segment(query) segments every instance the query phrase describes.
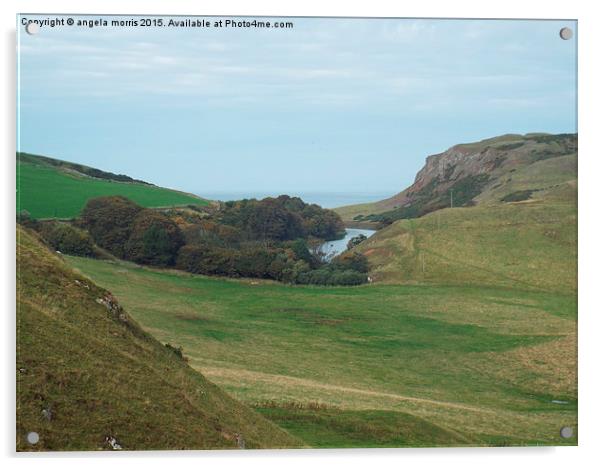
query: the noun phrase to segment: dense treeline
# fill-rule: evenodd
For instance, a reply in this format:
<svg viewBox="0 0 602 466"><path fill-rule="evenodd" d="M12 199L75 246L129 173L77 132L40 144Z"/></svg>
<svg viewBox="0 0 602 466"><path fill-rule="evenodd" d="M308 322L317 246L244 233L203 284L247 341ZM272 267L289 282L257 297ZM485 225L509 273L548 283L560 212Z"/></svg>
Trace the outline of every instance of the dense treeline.
<svg viewBox="0 0 602 466"><path fill-rule="evenodd" d="M329 262L317 252L317 246L324 240L338 238L345 230L338 214L315 205L305 204L301 199L284 196L259 200L246 200L226 203L214 211L201 211L193 209L175 209L163 211L143 208L121 195L91 199L86 205L80 217L73 223L43 222L45 226L38 228L51 246L68 254L93 256L95 244L119 258L142 264L157 266L172 266L191 273L235 277L267 278L290 283L324 285L355 285L367 282L368 265L365 256L349 251Z"/></svg>

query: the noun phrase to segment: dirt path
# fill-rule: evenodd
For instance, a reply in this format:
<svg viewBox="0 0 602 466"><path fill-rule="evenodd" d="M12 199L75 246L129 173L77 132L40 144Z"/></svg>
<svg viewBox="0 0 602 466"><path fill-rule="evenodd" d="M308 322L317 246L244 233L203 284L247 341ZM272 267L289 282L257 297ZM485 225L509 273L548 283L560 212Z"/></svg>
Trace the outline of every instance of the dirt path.
<svg viewBox="0 0 602 466"><path fill-rule="evenodd" d="M495 413L494 410L456 403L406 396L397 394L330 384L319 382L314 380L248 370L242 369L231 369L219 367L192 364L204 375L210 379L214 377L235 380L259 381L285 387L304 387L332 391L336 391L376 397L383 397L395 400L434 405L449 408L484 413Z"/></svg>

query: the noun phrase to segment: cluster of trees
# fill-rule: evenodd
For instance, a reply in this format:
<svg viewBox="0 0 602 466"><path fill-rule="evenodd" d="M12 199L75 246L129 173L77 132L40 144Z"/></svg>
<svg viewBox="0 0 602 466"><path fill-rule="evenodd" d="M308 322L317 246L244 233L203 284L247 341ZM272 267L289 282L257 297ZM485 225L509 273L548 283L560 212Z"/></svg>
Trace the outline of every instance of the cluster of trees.
<svg viewBox="0 0 602 466"><path fill-rule="evenodd" d="M328 262L316 252L311 252L308 243L338 236L342 223L337 214L288 196L230 203L212 215L205 213L184 218L179 211L160 211L144 208L121 195L90 199L74 224L60 222L32 222L49 245L67 254L93 256L102 248L116 257L142 264L164 267L170 265L190 273L237 277L267 278L290 283L328 285L356 285L367 282L368 265L365 256L350 251Z"/></svg>
<svg viewBox="0 0 602 466"><path fill-rule="evenodd" d="M344 236L344 225L340 217L334 212L314 204L307 204L297 197L291 197L287 195L282 195L276 198L266 198L261 200L251 199L246 199L239 201L232 201L224 203L220 216L220 223L237 228L247 240L258 240L263 242L292 240L300 237L305 238L311 237L326 240L332 240Z"/></svg>
<svg viewBox="0 0 602 466"><path fill-rule="evenodd" d="M122 196L111 196L91 199L86 205L77 223L88 231L98 245L120 258L129 260L142 264L161 266L174 266L179 248L184 245L184 237L178 225L166 215L160 212L142 207Z"/></svg>

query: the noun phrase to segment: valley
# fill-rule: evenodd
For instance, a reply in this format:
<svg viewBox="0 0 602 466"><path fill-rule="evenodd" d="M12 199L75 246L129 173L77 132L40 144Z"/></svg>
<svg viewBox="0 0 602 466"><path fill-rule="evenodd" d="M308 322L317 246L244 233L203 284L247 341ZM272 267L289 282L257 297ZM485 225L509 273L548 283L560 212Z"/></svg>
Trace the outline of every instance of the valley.
<svg viewBox="0 0 602 466"><path fill-rule="evenodd" d="M21 283L20 323L44 315L40 330L28 325L20 345L36 334L41 346L54 346L58 359L68 348L50 340L74 327L86 340L68 339L68 347L85 349L98 324L83 318L89 310L98 311L95 295L110 292L132 319L149 349L143 358L146 365L160 364L173 351L180 357L178 379L160 378L155 392L135 400L131 412L143 416L146 400L166 415L166 426L193 422L184 414L170 417L163 396L180 392L173 382L186 380L187 390L215 390L215 399L198 409L215 410L214 419L226 419L219 435L203 431L198 444L186 443L187 447L235 448L235 436L255 421L264 430L245 435L247 447L331 447L513 445L576 445L578 436L563 440L558 434L560 427L577 425L577 174L576 135L508 135L458 146L430 158L412 186L388 200L327 210L288 196L218 203L104 172L90 177L90 168L28 158L20 166L21 205L29 213L20 232ZM22 350L23 367L38 364L46 371L20 386L23 421L31 424L46 399L60 407L70 397L84 396L71 387L41 394L34 388L39 379L61 370L54 359ZM337 243L337 252L343 252L354 228L369 228L370 234L331 264L311 256L309 245ZM87 358L77 374L104 390L114 389ZM66 444L67 425L43 427L54 441L44 447L81 448L84 444ZM66 238L88 244L78 256L41 243ZM155 428L147 440L121 435L129 445L154 447L161 430ZM110 323L92 342L102 349L117 331ZM86 297L74 292L72 283L84 281L95 292ZM85 445L103 446L94 426L86 424L91 432ZM224 405L245 416L234 422ZM126 404L128 394L117 390L117 402ZM75 417L91 415L87 408L73 411ZM40 220L46 218L77 218L72 221ZM103 433L115 429L101 422ZM128 361L122 371L133 370Z"/></svg>

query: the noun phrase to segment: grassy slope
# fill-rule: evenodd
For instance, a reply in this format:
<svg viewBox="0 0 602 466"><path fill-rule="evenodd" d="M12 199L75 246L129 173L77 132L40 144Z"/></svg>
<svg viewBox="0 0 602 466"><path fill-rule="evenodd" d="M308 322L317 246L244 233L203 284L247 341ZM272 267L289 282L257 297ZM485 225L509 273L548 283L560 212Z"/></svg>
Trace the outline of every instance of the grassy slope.
<svg viewBox="0 0 602 466"><path fill-rule="evenodd" d="M499 203L467 208L444 209L417 219L401 220L380 231L357 249L367 255L371 264L373 278L378 281L401 283L486 284L550 290L574 295L576 290L577 257L576 242L577 215L575 183L568 182L551 189L535 193L534 199L516 203Z"/></svg>
<svg viewBox="0 0 602 466"><path fill-rule="evenodd" d="M99 196L120 195L127 197L145 207L160 207L190 204L207 205L208 201L189 194L140 183L119 182L92 178L72 172L68 172L42 163L32 163L28 161L17 163L17 211L26 210L35 218L71 218L77 216L84 206L88 199ZM31 155L27 160L36 160Z"/></svg>
<svg viewBox="0 0 602 466"><path fill-rule="evenodd" d="M18 229L17 319L17 450L93 450L110 448L104 439L108 435L116 437L125 449L192 449L237 448L236 434L242 433L248 448L299 446L299 442L271 423L231 398L153 338L141 330L131 319L126 323L109 313L96 299L108 293L73 271L65 262L47 250L31 233ZM40 433L40 442L33 447L24 440L28 431ZM51 409L51 419L46 419L43 414L44 409Z"/></svg>
<svg viewBox="0 0 602 466"><path fill-rule="evenodd" d="M501 177L493 184L475 199L476 203L480 205L496 203L505 196L511 193L527 189L536 190L540 189L544 191L532 196L535 198L541 198L547 195L546 190L550 191L562 184L577 180L577 154L572 154L539 161L524 167L519 168L515 172L509 173Z"/></svg>
<svg viewBox="0 0 602 466"><path fill-rule="evenodd" d="M122 262L105 262L73 257L68 261L117 295L136 319L158 339L182 345L193 366L238 398L251 403L274 402L261 411L314 446L430 445L485 444L574 444L576 439L562 440L557 434L562 425L576 425L575 326L576 304L574 294L517 286L509 288L468 284L444 285L374 285L345 288L293 287L275 283L216 279L174 272L150 270ZM411 439L400 429L392 438L380 416L389 416L393 425L414 420ZM340 408L341 412L289 409L289 402L306 403L317 402ZM553 399L565 400L567 404L552 403Z"/></svg>

